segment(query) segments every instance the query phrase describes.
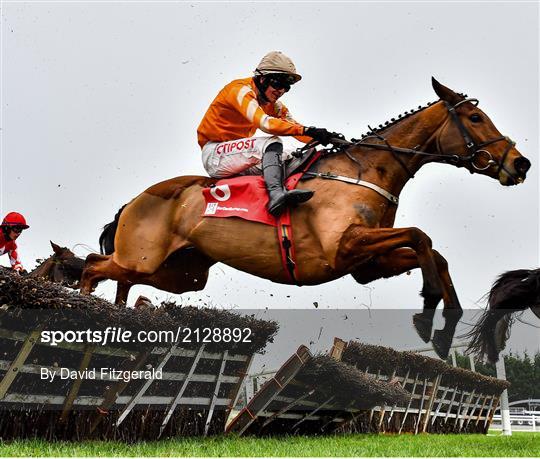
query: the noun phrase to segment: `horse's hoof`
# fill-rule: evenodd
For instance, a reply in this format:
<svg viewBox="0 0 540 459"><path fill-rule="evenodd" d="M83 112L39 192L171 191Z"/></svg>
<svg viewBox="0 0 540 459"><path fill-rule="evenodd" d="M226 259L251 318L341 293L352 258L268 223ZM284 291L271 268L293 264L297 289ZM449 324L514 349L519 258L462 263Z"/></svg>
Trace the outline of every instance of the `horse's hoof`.
<svg viewBox="0 0 540 459"><path fill-rule="evenodd" d="M427 343L429 342L431 338L432 324L432 320L425 318L422 314L418 313L413 315L413 324L418 334L423 341Z"/></svg>
<svg viewBox="0 0 540 459"><path fill-rule="evenodd" d="M441 330L436 330L433 335L432 342L433 348L438 356L445 361L447 359L451 345L452 339L448 337L446 333Z"/></svg>

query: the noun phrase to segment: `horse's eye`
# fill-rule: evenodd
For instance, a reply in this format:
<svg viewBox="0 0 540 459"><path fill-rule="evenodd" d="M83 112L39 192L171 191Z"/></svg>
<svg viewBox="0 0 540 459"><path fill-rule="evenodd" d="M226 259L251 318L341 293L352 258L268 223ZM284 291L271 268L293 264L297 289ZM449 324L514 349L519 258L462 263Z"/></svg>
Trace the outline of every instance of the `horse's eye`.
<svg viewBox="0 0 540 459"><path fill-rule="evenodd" d="M481 121L482 119L480 115L475 113L476 114L472 114L469 118L473 123L477 123Z"/></svg>

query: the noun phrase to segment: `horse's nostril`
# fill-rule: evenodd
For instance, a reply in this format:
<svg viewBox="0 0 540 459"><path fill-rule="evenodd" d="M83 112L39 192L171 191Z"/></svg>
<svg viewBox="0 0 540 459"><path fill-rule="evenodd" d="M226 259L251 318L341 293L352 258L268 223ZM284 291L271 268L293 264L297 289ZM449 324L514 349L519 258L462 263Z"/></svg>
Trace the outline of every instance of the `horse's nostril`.
<svg viewBox="0 0 540 459"><path fill-rule="evenodd" d="M519 157L514 160L514 166L515 170L521 174L524 174L530 169L531 165L530 161L527 158L523 157Z"/></svg>

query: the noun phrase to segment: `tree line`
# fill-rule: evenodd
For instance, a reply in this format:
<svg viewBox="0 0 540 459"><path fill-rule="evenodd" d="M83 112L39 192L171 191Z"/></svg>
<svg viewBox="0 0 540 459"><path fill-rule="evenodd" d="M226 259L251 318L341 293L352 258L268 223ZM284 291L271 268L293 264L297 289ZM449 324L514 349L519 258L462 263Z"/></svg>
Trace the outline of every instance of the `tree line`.
<svg viewBox="0 0 540 459"><path fill-rule="evenodd" d="M510 401L514 401L526 399L540 399L540 351L531 356L526 351L522 355L510 352L509 354L504 356L506 372L506 378L511 384L508 393ZM475 370L483 375L496 377L495 365L479 362L475 362ZM470 369L469 357L462 354L456 353L456 362L458 367ZM448 358L447 363L451 364L451 358Z"/></svg>

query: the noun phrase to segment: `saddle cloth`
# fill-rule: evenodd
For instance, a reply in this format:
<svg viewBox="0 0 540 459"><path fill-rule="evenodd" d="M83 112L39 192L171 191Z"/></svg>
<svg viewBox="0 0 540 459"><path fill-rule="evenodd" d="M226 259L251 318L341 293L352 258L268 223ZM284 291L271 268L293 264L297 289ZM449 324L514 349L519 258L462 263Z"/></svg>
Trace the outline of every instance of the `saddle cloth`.
<svg viewBox="0 0 540 459"><path fill-rule="evenodd" d="M205 209L202 217L238 217L247 220L257 222L276 227L279 221L267 211L268 197L263 176L240 176L237 177L219 180L214 186L203 189L203 195L205 199ZM302 175L302 172L291 175L286 181L285 185L287 189L294 189Z"/></svg>

